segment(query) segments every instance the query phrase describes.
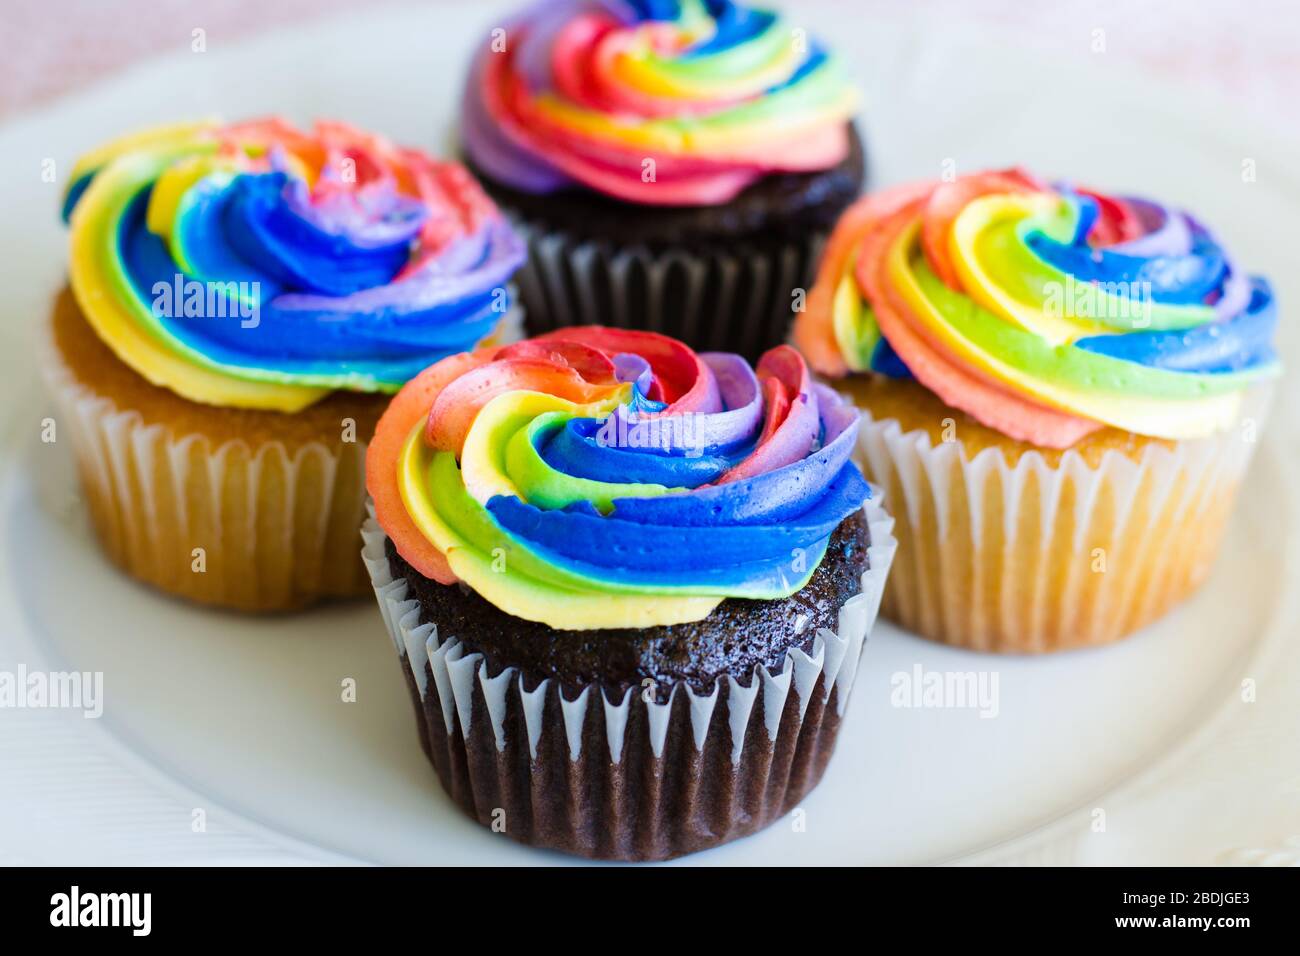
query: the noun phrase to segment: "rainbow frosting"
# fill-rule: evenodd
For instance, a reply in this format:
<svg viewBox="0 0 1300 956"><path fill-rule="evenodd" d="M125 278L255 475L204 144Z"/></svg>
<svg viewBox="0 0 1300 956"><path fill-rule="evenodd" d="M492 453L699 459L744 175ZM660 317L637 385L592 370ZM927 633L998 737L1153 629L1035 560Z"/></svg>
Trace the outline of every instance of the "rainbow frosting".
<svg viewBox="0 0 1300 956"><path fill-rule="evenodd" d="M1210 231L1187 213L1144 199L1112 196L1066 185L1048 186L1020 169L967 175L948 182L909 184L865 198L845 212L827 248L816 284L796 325L796 342L818 372L835 377L855 371L914 377L946 403L1014 439L1049 448L1066 448L1103 426L1171 440L1201 438L1235 422L1246 389L1279 373L1279 364L1272 343L1278 315L1269 282L1243 273Z"/></svg>
<svg viewBox="0 0 1300 956"><path fill-rule="evenodd" d="M832 168L849 154L849 124L857 99L838 60L778 14L722 0L545 0L492 33L474 59L464 95L462 125L465 149L479 169L501 184L536 195L580 186L624 201L663 205L712 205L727 202L756 180L771 173L817 171Z"/></svg>
<svg viewBox="0 0 1300 956"><path fill-rule="evenodd" d="M787 345L768 351L755 368L733 353L697 354L678 341L650 332L576 326L513 345L485 348L444 359L406 385L383 416L367 455L367 482L379 522L405 560L420 573L442 583L462 582L508 614L560 629L637 628L702 620L725 598L778 599L803 588L819 564L835 527L861 508L870 490L851 457L859 416L830 389L813 381L801 356Z"/></svg>
<svg viewBox="0 0 1300 956"><path fill-rule="evenodd" d="M150 381L197 403L296 412L336 389L393 392L431 362L472 347L492 333L509 305L505 284L524 259L524 245L465 169L338 123L322 121L309 133L274 119L233 125L204 122L146 130L107 144L78 161L63 207L71 228L70 283L81 309L97 333L124 362Z"/></svg>

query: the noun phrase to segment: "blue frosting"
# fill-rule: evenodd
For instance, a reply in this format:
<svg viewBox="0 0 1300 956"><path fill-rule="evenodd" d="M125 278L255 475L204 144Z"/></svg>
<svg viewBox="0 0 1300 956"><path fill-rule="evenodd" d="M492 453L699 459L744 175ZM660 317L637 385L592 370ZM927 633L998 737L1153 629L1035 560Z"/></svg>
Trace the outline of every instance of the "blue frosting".
<svg viewBox="0 0 1300 956"><path fill-rule="evenodd" d="M525 256L522 241L501 218L487 223L477 232L454 241L434 260L398 279L411 255L412 239L426 215L421 205L397 198L364 230L327 230L293 207L303 184L280 172L213 177L198 184L175 224L194 274L180 270L165 241L145 228L149 189L139 193L122 219L118 239L123 264L139 298L152 303L156 286L194 280L226 301L226 317L186 316L178 306L158 320L176 340L219 364L304 382L369 388L398 386L443 357L470 349L493 331L507 305L506 284ZM257 291L250 297L257 310L254 319L240 321L239 283Z"/></svg>

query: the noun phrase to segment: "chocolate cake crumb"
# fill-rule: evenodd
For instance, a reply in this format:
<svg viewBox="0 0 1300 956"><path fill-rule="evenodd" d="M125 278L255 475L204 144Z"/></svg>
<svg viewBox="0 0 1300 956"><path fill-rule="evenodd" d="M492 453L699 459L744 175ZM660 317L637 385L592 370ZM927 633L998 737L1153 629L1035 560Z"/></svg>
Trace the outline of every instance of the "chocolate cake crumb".
<svg viewBox="0 0 1300 956"><path fill-rule="evenodd" d="M639 629L560 630L511 616L461 584L444 585L419 575L397 552L391 540L385 543L392 574L408 582L410 597L420 602L422 622L436 622L441 638L454 637L465 643L468 652L484 653L491 677L508 667L519 668L529 691L546 678L559 682L570 699L591 683L599 683L611 697L629 687L653 681L661 702L674 682L687 682L695 691L707 693L717 679L730 675L745 685L757 664L778 668L789 649L810 650L819 628L837 629L839 607L858 592L868 564L869 528L860 511L842 522L833 534L824 557L807 585L790 597L771 601L728 598L701 621Z"/></svg>
<svg viewBox="0 0 1300 956"><path fill-rule="evenodd" d="M868 173L865 152L856 125L849 125L850 152L843 161L831 169L804 173L773 173L758 180L728 202L714 206L654 206L623 201L582 187L544 195L527 193L497 183L466 156L463 161L499 205L528 221L582 240L615 240L622 246L644 244L653 249L680 247L690 249L703 245L728 245L748 241L778 244L793 240L801 241L811 232L830 231L841 212L861 194Z"/></svg>

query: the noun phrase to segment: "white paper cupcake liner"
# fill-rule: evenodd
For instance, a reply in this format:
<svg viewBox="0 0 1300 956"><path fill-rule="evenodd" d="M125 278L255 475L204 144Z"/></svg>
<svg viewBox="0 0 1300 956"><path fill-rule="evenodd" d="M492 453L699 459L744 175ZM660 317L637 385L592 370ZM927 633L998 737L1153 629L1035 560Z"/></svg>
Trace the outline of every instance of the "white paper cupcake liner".
<svg viewBox="0 0 1300 956"><path fill-rule="evenodd" d="M1268 407L1267 388L1248 395L1239 427L1205 440L1146 444L1135 457L1111 448L1092 465L1076 450L1066 450L1054 465L1038 452L1023 454L1011 465L999 448L987 448L969 458L960 440L935 444L923 430L904 433L896 420L877 421L864 411L857 458L868 478L885 489L897 520L898 558L885 596L883 614L922 636L977 650L1032 653L1098 645L1116 640L1160 616L1197 587L1209 572Z"/></svg>
<svg viewBox="0 0 1300 956"><path fill-rule="evenodd" d="M241 440L215 444L202 435L173 436L162 424L146 425L137 411L124 411L76 383L66 371L58 368L49 377L59 412L58 426L70 432L83 493L96 534L109 558L134 577L174 595L209 604L250 611L292 609L326 597L356 597L365 593L366 574L355 558L354 536L365 515L364 443L343 444L333 451L321 443L308 443L290 452L282 442L263 442L254 449Z"/></svg>
<svg viewBox="0 0 1300 956"><path fill-rule="evenodd" d="M813 233L806 241L706 249L655 251L644 245L620 246L608 241L580 240L525 222L514 223L528 241L529 260L516 277L526 309L528 326L535 335L564 326L592 324L654 331L677 338L699 351L717 350L735 352L753 360L768 349L785 342L794 316L795 290L809 288L826 235Z"/></svg>
<svg viewBox="0 0 1300 956"><path fill-rule="evenodd" d="M421 604L408 597L408 582L392 575L385 547L387 537L372 517L363 528L363 554L382 614L415 702L422 743L450 796L477 820L524 842L599 858L662 859L719 844L762 828L792 809L818 781L828 761L857 671L861 650L875 620L896 547L890 519L875 497L864 505L870 531L869 564L858 593L841 607L836 630L822 628L804 649L791 649L776 671L759 665L741 681L730 675L702 693L681 681L646 700L631 687L619 695L589 684L570 700L551 679L529 689L516 667L493 670L482 654L469 652L455 635L440 635L437 622L422 620Z"/></svg>
<svg viewBox="0 0 1300 956"><path fill-rule="evenodd" d="M291 449L279 440L215 442L201 434L175 434L161 423L146 423L139 411L124 409L76 381L47 334L43 368L58 410L57 427L69 433L92 525L109 559L134 577L174 595L207 604L245 611L291 610L330 598L359 598L368 593L368 577L356 553L355 537L365 517L365 441L338 443L308 442ZM493 338L502 342L517 340L522 328L522 309L515 305L504 317Z"/></svg>

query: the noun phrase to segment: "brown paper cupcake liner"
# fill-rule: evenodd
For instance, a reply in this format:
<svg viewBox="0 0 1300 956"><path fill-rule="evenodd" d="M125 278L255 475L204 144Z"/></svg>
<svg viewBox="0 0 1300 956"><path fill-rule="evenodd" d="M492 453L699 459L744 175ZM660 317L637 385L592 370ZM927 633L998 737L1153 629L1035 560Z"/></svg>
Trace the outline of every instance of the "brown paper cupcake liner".
<svg viewBox="0 0 1300 956"><path fill-rule="evenodd" d="M802 242L757 242L727 247L686 248L657 251L643 245L624 247L605 241L576 239L534 223L516 222L516 229L528 239L529 259L516 277L532 335L564 326L590 324L647 330L679 338L698 351L723 350L738 353L753 361L767 350L786 341L795 306L795 290L809 288L826 235L814 234Z"/></svg>
<svg viewBox="0 0 1300 956"><path fill-rule="evenodd" d="M987 448L969 458L960 441L934 443L924 431L903 432L896 419L878 421L864 411L857 458L870 482L883 488L895 514L899 553L884 599L883 615L924 637L968 649L996 652L1037 653L1102 645L1119 639L1163 615L1203 584L1218 551L1235 498L1255 447L1251 434L1260 430L1269 399L1266 390L1248 396L1241 421L1252 421L1251 429L1235 428L1209 439L1145 445L1136 458L1108 449L1095 466L1070 449L1053 466L1037 451L1024 454L1012 465L998 448Z"/></svg>
<svg viewBox="0 0 1300 956"><path fill-rule="evenodd" d="M527 844L603 859L660 860L711 847L762 829L792 810L820 779L834 747L864 643L874 623L896 545L891 533L892 521L873 498L865 507L870 529L869 564L859 592L841 607L836 631L823 628L801 649L791 650L776 671L760 665L741 679L729 675L704 693L681 681L654 693L587 686L572 700L550 679L529 688L517 668L497 666L423 618L420 603L407 599L408 584L392 575L385 549L386 537L373 518L365 524L363 556L414 702L421 743L447 793L464 811L484 825Z"/></svg>

